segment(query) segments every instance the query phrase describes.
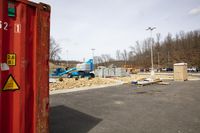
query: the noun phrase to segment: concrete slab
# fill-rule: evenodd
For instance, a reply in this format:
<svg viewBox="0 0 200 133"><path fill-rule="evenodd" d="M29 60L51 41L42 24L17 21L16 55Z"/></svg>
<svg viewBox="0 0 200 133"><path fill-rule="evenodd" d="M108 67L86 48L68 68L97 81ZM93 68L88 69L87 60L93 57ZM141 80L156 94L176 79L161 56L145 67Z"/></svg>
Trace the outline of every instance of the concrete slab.
<svg viewBox="0 0 200 133"><path fill-rule="evenodd" d="M93 89L85 91L80 91L69 93L50 95L50 132L53 133L102 133L200 133L200 96L199 98L200 90L200 81L187 81L185 82L171 82L170 85L163 86L159 85L153 85L141 87L134 86L127 84L116 86L99 89Z"/></svg>

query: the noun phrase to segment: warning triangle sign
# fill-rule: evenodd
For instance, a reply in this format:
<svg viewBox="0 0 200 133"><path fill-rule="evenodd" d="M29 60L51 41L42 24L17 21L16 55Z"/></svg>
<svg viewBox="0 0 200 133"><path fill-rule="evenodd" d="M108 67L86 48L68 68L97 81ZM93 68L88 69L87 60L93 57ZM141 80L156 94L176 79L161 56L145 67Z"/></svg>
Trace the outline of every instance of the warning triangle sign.
<svg viewBox="0 0 200 133"><path fill-rule="evenodd" d="M7 80L6 81L6 82L3 88L3 91L7 91L18 90L19 88L19 87L13 76L10 74Z"/></svg>

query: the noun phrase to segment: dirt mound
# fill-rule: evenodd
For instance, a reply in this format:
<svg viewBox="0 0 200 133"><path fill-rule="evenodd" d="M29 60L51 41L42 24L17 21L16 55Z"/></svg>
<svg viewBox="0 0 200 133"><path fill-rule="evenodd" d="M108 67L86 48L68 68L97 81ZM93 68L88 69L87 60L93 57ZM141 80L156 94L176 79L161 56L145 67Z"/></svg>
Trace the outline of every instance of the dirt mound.
<svg viewBox="0 0 200 133"><path fill-rule="evenodd" d="M77 80L73 78L64 78L63 81L59 81L59 79L56 79L56 83L50 83L50 91L62 89L70 89L74 88L89 87L102 85L111 84L117 83L117 81L112 79L104 78L95 78L89 79L85 78L81 78Z"/></svg>

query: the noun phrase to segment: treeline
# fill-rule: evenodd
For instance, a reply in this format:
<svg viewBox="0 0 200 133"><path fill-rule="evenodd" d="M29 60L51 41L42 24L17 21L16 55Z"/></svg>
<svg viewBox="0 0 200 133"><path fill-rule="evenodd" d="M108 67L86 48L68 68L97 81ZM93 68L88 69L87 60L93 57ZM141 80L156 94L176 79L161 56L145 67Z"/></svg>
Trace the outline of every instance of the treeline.
<svg viewBox="0 0 200 133"><path fill-rule="evenodd" d="M168 67L173 67L174 62L175 63L182 62L188 63L188 66L200 67L200 30L197 30L189 32L186 33L182 31L173 36L169 33L165 38L161 40L161 34L156 34L155 38L148 38L142 41L138 41L127 49L117 50L114 58L110 56L112 55L107 54L103 54L100 56L95 56L94 58L95 64L100 65L108 66L112 64L113 64L120 67L125 65L129 65L133 66L137 68L147 68L151 67L151 44L153 44L153 54L154 64L155 68ZM78 63L79 62L75 62L65 61L67 62L60 61L61 49L59 45L52 36L51 38L50 43L50 61L56 63L61 63L70 65Z"/></svg>
<svg viewBox="0 0 200 133"><path fill-rule="evenodd" d="M158 68L163 67L173 67L173 64L179 62L183 62L188 63L188 66L193 66L200 67L200 30L197 30L189 32L185 33L186 32L181 32L173 36L169 33L162 41L161 38L161 34L156 34L156 38L155 39L151 38L145 39L146 40L140 42L138 41L132 46L130 46L129 50L123 49L125 50L117 50L116 53L116 58L114 59L109 55L104 55L95 57L96 64L97 63L103 64L107 65L111 63L108 62L119 61L121 61L122 65L132 64L136 67L142 67L146 68L151 66L150 56L151 54L151 44L153 44L153 50L154 66Z"/></svg>

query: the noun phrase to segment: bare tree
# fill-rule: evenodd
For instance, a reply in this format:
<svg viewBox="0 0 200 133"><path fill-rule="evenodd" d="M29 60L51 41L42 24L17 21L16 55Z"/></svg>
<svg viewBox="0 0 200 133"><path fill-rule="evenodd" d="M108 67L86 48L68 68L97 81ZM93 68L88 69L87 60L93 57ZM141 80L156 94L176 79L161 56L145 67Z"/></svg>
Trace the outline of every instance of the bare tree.
<svg viewBox="0 0 200 133"><path fill-rule="evenodd" d="M126 49L125 48L121 54L124 61L127 61L128 59L128 53Z"/></svg>
<svg viewBox="0 0 200 133"><path fill-rule="evenodd" d="M121 54L123 60L125 65L126 65L126 64L128 60L128 53L126 49L125 48Z"/></svg>
<svg viewBox="0 0 200 133"><path fill-rule="evenodd" d="M51 61L59 60L60 59L60 55L59 54L61 53L61 49L59 45L52 36L50 39L50 57L49 57Z"/></svg>
<svg viewBox="0 0 200 133"><path fill-rule="evenodd" d="M129 51L128 54L128 60L130 61L134 61L135 57L133 51ZM130 46L130 48L131 48L131 47Z"/></svg>
<svg viewBox="0 0 200 133"><path fill-rule="evenodd" d="M102 54L101 57L103 61L105 66L109 65L108 64L108 62L110 62L114 60L109 54Z"/></svg>
<svg viewBox="0 0 200 133"><path fill-rule="evenodd" d="M103 62L108 62L112 60L111 56L108 54L102 54L101 57L103 60Z"/></svg>
<svg viewBox="0 0 200 133"><path fill-rule="evenodd" d="M100 64L103 63L103 59L99 56L95 56L94 59L96 64Z"/></svg>
<svg viewBox="0 0 200 133"><path fill-rule="evenodd" d="M121 54L120 50L117 50L116 53L116 60L121 60Z"/></svg>
<svg viewBox="0 0 200 133"><path fill-rule="evenodd" d="M164 41L160 41L160 34L157 34L156 37L155 45L153 47L154 52L155 62L157 62L159 68L162 67L172 67L174 63L179 62L187 62L189 66L196 66L200 67L200 32L198 29L197 31L193 31L189 32L186 33L182 31L174 37L169 33L163 40ZM138 66L149 67L150 63L149 61L150 59L150 50L149 39L147 39L140 43L137 41L135 45L130 47L130 52L131 59L134 59L134 64Z"/></svg>
<svg viewBox="0 0 200 133"><path fill-rule="evenodd" d="M130 46L130 48L131 52L135 55L142 53L139 41L136 41L136 42L135 46Z"/></svg>

